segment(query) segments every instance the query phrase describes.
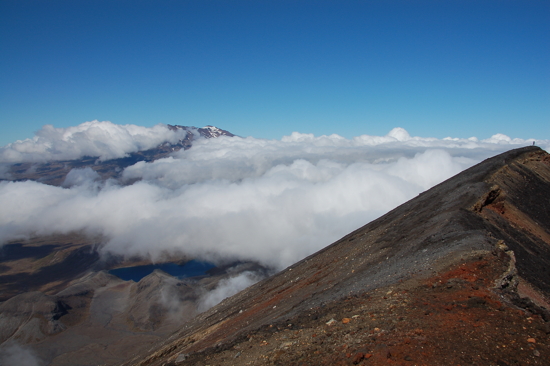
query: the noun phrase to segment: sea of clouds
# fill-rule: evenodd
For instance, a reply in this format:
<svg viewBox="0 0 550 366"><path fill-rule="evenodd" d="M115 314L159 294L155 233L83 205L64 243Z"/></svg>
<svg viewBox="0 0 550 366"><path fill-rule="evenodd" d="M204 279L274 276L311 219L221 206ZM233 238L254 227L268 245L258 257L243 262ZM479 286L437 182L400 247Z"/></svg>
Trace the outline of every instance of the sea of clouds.
<svg viewBox="0 0 550 366"><path fill-rule="evenodd" d="M533 141L548 151L550 140L532 140L512 139L500 133L486 140L449 138L443 139L412 137L404 129L395 128L385 136L360 135L349 140L338 135L322 136L294 133L279 140L233 137L195 140L192 148L174 153L171 157L148 163L141 162L125 169L120 180L101 181L91 168L73 170L67 177L62 188L34 182L0 182L0 244L30 236L79 231L104 238L100 251L126 256L138 255L156 260L166 253L180 252L208 261L254 260L275 269L281 269L320 249L442 181L489 157L510 149L531 145ZM121 157L130 152L153 147L167 140L173 142L184 137L162 125L150 128L93 121L66 129L45 126L33 139L12 143L0 149L0 160L4 165L15 162L71 159L87 155L107 159Z"/></svg>

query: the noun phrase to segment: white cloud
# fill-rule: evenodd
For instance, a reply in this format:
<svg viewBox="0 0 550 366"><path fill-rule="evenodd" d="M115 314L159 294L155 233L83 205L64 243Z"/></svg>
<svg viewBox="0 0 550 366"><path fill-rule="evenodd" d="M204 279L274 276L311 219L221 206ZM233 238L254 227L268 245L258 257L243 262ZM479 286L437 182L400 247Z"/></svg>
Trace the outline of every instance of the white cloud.
<svg viewBox="0 0 550 366"><path fill-rule="evenodd" d="M67 175L63 183L63 187L68 187L86 185L91 183L95 183L101 179L100 175L90 167L80 168L72 169Z"/></svg>
<svg viewBox="0 0 550 366"><path fill-rule="evenodd" d="M204 294L198 301L198 311L201 312L205 311L216 305L225 299L235 294L261 280L262 276L254 272L247 271L220 281L216 288Z"/></svg>
<svg viewBox="0 0 550 366"><path fill-rule="evenodd" d="M75 159L85 156L98 157L102 160L124 157L129 153L152 148L166 141L175 143L186 136L186 132L182 130L172 131L165 125L160 124L150 128L133 125L117 125L107 121L101 122L97 120L83 123L77 126L65 128L56 128L51 125L45 125L38 131L32 139L19 140L0 148L0 163L39 162L51 160L66 160Z"/></svg>
<svg viewBox="0 0 550 366"><path fill-rule="evenodd" d="M178 251L206 260L253 260L280 269L318 250L443 180L484 159L506 150L531 144L530 140L505 139L501 136L482 141L474 139L440 139L412 137L403 129L395 129L385 136L359 136L349 140L337 135L316 137L309 134L294 133L280 140L228 137L197 140L191 149L179 152L168 158L149 163L141 162L123 171L123 179L140 181L129 186L120 185L113 181L98 183L97 176L88 170L74 171L67 179L65 188L49 186L34 182L0 182L0 242L33 234L41 235L80 230L106 238L102 251L119 254L150 256L155 259L164 251ZM550 147L550 141L536 141L539 146Z"/></svg>

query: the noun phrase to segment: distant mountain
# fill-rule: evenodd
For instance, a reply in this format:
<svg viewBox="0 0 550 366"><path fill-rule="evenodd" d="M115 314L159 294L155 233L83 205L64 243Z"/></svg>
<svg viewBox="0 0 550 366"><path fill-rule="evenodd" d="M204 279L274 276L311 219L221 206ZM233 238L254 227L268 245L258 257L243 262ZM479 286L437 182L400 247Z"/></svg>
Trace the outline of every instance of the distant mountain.
<svg viewBox="0 0 550 366"><path fill-rule="evenodd" d="M367 365L547 365L550 358L550 155L535 146L507 152L487 160L438 185L309 257L227 299L191 320L180 330L151 348L139 351L123 365Z"/></svg>
<svg viewBox="0 0 550 366"><path fill-rule="evenodd" d="M128 154L128 156L122 158L99 161L97 156L89 156L73 160L59 160L42 163L18 163L11 165L7 171L12 181L31 180L38 181L46 184L59 186L62 185L67 175L72 169L89 167L99 174L102 179L114 178L118 178L123 169L136 163L142 161L149 162L166 157L173 153L182 149L186 150L192 147L194 140L202 138L217 138L221 136L227 136L231 137L235 135L225 130L212 126L208 126L201 128L186 126L172 125L168 125L169 129L175 132L181 130L186 130L186 136L175 143L165 142L154 148Z"/></svg>

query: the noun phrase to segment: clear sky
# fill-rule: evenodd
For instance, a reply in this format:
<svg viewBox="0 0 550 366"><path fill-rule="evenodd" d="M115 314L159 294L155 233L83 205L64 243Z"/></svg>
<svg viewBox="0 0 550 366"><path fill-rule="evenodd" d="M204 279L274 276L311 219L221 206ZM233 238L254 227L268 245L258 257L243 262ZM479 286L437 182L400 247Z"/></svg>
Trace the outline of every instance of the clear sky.
<svg viewBox="0 0 550 366"><path fill-rule="evenodd" d="M394 127L404 127L412 136L437 137L486 138L498 133L520 138L550 139L550 1L440 1L392 1L206 0L194 1L86 0L54 1L0 0L0 145L29 137L45 123L64 128L93 120L149 126L159 123L201 126L212 124L242 136L277 139L294 131L319 135L336 133L347 138L364 134L384 135Z"/></svg>

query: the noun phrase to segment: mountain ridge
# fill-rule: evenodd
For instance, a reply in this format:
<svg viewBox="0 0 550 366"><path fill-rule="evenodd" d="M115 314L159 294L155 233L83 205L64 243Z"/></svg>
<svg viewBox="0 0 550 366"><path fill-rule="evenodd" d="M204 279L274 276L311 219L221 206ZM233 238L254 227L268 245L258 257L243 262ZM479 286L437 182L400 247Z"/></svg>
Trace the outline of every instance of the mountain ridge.
<svg viewBox="0 0 550 366"><path fill-rule="evenodd" d="M273 276L250 287L195 318L167 340L127 361L124 365L230 364L358 364L372 357L370 364L388 363L405 364L421 357L420 348L432 349L431 359L423 358L423 364L435 365L456 364L514 364L518 357L486 348L476 349L482 356L478 361L463 350L453 351L453 343L467 342L454 337L440 344L449 354L439 355L435 343L426 343L425 334L437 335L437 328L450 330L461 325L458 318L450 325L443 317L424 330L418 319L365 328L361 320L353 320L353 311L346 308L345 301L353 303L362 320L370 311L361 304L376 296L371 308L400 309L403 318L425 306L442 307L444 315L462 312L462 325L476 329L476 321L468 316L478 312L492 314L498 325L509 330L509 342L519 343L521 337L529 354L523 354L524 347L517 347L516 352L534 363L550 356L548 345L549 298L550 273L544 270L550 263L550 223L546 198L550 192L550 159L547 153L536 147L527 147L509 151L486 160L453 177ZM420 302L422 297L446 298L453 294L456 298L444 303L427 302L414 308L393 304L390 296L380 298L380 291L390 294L396 289L407 294L410 301ZM332 331L326 323L349 324L361 346L351 343L345 330ZM500 335L494 325L479 331L496 350ZM332 336L329 344L321 348L315 344L318 331ZM327 309L338 309L348 316L336 322ZM285 345L285 331L294 331L297 340ZM480 341L473 332L467 347L476 347ZM390 336L390 344L377 342L377 336ZM395 339L408 334L408 343L400 343ZM532 342L530 334L537 334L540 343ZM523 314L528 314L529 328L525 326ZM447 285L450 292L444 292L438 287ZM251 343L258 335L264 340ZM515 309L522 309L519 316Z"/></svg>

